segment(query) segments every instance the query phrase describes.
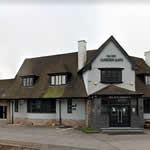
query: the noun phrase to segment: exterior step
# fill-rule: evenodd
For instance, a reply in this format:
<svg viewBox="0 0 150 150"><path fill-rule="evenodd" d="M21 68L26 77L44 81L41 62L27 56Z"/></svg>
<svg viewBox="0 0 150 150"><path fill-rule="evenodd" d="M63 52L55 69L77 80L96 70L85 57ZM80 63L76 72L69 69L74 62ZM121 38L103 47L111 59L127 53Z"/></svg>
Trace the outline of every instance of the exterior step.
<svg viewBox="0 0 150 150"><path fill-rule="evenodd" d="M113 128L101 128L102 133L115 134L121 134L136 133L144 133L144 128L134 128L126 127L128 128L120 127L117 127Z"/></svg>

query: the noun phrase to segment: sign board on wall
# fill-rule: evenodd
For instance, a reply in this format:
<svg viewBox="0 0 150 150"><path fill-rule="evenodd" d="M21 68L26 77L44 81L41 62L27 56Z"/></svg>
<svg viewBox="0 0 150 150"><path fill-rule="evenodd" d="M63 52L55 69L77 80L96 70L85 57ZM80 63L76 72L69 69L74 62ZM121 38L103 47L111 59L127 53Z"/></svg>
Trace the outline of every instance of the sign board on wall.
<svg viewBox="0 0 150 150"><path fill-rule="evenodd" d="M75 104L73 105L72 106L72 110L76 110L77 105Z"/></svg>
<svg viewBox="0 0 150 150"><path fill-rule="evenodd" d="M117 56L113 54L114 55L106 55L106 58L101 58L100 61L105 62L122 62L123 60L123 58L117 58Z"/></svg>

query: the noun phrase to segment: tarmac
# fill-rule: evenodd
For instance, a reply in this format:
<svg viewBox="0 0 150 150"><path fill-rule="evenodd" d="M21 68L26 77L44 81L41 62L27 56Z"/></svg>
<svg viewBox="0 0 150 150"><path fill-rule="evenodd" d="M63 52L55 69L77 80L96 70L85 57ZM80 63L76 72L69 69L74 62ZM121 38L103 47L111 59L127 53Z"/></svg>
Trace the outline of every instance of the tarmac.
<svg viewBox="0 0 150 150"><path fill-rule="evenodd" d="M115 135L109 135L100 133L94 134L87 134L80 131L76 129L68 128L62 128L40 127L30 127L10 126L2 126L4 127L0 127L0 145L12 145L21 146L25 148L31 148L37 150L41 149L42 150L149 150L150 148L150 130L146 129L144 134L137 134Z"/></svg>

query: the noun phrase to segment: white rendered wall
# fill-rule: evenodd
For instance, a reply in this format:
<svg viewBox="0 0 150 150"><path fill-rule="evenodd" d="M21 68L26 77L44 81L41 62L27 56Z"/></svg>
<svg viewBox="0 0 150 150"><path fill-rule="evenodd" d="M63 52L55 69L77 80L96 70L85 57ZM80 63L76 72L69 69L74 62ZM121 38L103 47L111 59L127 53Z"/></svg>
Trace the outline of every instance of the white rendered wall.
<svg viewBox="0 0 150 150"><path fill-rule="evenodd" d="M19 107L18 112L14 112L14 119L15 118L20 118L37 119L59 119L59 103L60 102L56 101L56 113L27 113L27 101L23 101L25 102L23 104L20 100L19 103ZM85 120L85 100L75 100L75 98L72 102L73 106L75 103L77 106L76 110L72 110L72 113L67 113L67 100L62 100L61 107L61 115L62 119L66 119L79 120ZM14 111L15 111L15 105L14 107ZM12 108L11 111L12 113Z"/></svg>
<svg viewBox="0 0 150 150"><path fill-rule="evenodd" d="M14 119L15 118L21 118L36 119L55 119L56 117L56 113L27 113L27 101L23 101L25 102L23 104L20 100L18 103L19 107L18 105L18 112L14 112ZM15 105L14 107L14 111L15 111Z"/></svg>
<svg viewBox="0 0 150 150"><path fill-rule="evenodd" d="M116 84L112 84L114 85L123 88L133 91L135 91L135 72L136 71L132 70L132 66L128 59L124 56L118 48L111 42L110 42L93 62L91 68L91 70L88 70L85 75L85 72L83 75L85 85L88 95L89 95L106 87L111 84L105 84L101 83L101 74L99 68L124 68L122 71L122 79L123 83ZM116 58L121 58L124 60L122 61L115 62L109 61L100 61L101 59L106 58L107 55L116 55ZM88 82L88 86L86 85L87 83ZM85 81L87 80L88 78L88 81Z"/></svg>
<svg viewBox="0 0 150 150"><path fill-rule="evenodd" d="M150 119L150 113L144 113L144 119Z"/></svg>
<svg viewBox="0 0 150 150"><path fill-rule="evenodd" d="M87 71L83 73L83 78L86 91L88 94L88 71Z"/></svg>
<svg viewBox="0 0 150 150"><path fill-rule="evenodd" d="M76 103L77 108L76 106L76 110L72 110L72 113L67 113L67 100L64 100L62 103L62 119L66 119L79 120L85 120L85 101L83 100L79 100L73 99L72 101L72 105L75 105Z"/></svg>

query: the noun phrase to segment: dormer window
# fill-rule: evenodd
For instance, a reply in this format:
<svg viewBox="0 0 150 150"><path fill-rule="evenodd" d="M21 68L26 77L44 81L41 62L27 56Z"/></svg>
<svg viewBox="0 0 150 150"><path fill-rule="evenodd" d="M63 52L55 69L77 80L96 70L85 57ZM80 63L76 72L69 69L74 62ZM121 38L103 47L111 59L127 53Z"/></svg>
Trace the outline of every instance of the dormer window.
<svg viewBox="0 0 150 150"><path fill-rule="evenodd" d="M22 79L22 87L33 87L37 78L36 76L25 76L21 77Z"/></svg>
<svg viewBox="0 0 150 150"><path fill-rule="evenodd" d="M49 85L52 86L56 86L65 85L69 82L71 75L70 73L62 73L64 74L60 73L56 73L58 74L50 74L49 77Z"/></svg>

